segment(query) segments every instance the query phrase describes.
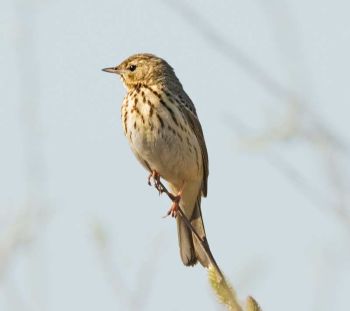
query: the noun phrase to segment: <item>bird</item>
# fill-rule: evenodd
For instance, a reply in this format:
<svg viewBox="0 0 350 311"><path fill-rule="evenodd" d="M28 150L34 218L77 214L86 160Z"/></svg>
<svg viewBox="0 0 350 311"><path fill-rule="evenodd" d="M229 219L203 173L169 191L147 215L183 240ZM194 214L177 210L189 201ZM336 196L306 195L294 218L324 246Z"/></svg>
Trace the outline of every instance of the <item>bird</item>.
<svg viewBox="0 0 350 311"><path fill-rule="evenodd" d="M198 261L204 267L208 268L210 259L195 235L187 225L182 217L178 217L177 212L180 207L201 239L207 241L201 209L201 198L207 196L209 168L208 154L203 132L194 104L183 88L172 67L165 60L150 53L138 53L127 58L118 65L102 69L103 71L119 75L126 89L126 93L121 106L121 116L123 131L136 158L149 173L149 183L152 178L160 191L160 179L167 181L172 195L173 204L167 214L176 217L180 255L184 266L194 266Z"/></svg>

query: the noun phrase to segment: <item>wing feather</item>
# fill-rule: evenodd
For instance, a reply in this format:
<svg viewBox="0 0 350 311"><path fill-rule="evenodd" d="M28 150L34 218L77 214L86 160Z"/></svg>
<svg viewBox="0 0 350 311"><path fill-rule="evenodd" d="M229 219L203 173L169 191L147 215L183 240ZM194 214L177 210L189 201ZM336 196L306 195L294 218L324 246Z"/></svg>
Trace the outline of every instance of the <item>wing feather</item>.
<svg viewBox="0 0 350 311"><path fill-rule="evenodd" d="M181 105L181 110L191 128L197 139L201 149L202 160L203 164L203 171L202 190L202 194L205 198L207 196L208 184L207 182L209 173L209 165L208 154L202 128L194 109L194 112L192 111L184 105Z"/></svg>

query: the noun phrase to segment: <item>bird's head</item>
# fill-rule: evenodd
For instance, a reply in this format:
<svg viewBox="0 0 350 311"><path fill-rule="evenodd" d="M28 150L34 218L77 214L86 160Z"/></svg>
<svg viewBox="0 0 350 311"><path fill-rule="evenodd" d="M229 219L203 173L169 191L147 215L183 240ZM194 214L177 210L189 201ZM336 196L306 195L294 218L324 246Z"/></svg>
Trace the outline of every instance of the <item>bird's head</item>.
<svg viewBox="0 0 350 311"><path fill-rule="evenodd" d="M128 91L136 86L136 85L141 84L152 85L162 83L170 83L174 82L179 83L176 77L172 67L164 60L154 55L146 53L132 55L123 61L123 62L116 66L102 69L103 71L120 75L121 78Z"/></svg>

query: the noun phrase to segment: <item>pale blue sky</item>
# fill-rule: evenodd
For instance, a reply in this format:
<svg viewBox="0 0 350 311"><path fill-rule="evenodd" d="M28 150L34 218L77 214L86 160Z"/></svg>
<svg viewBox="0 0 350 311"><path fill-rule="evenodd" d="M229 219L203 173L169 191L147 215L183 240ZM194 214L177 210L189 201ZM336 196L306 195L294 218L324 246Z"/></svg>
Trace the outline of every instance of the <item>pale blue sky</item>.
<svg viewBox="0 0 350 311"><path fill-rule="evenodd" d="M277 97L263 87L234 57L228 58L201 33L203 29L194 18L190 23L175 6L165 1L38 1L12 0L3 2L1 13L0 136L2 142L0 168L1 235L18 212L28 206L43 207L46 216L34 227L32 243L17 249L6 264L0 287L0 310L129 310L122 290L115 291L109 265L119 273L131 291L137 289L142 267L152 268L149 259L156 260L155 270L145 286L151 288L143 307L134 310L220 310L209 288L205 272L201 267L185 268L179 260L175 220L162 218L170 203L147 185L147 174L134 158L123 135L120 122L120 107L125 91L119 79L101 72L101 68L116 64L135 52L151 52L164 58L173 66L186 91L195 103L205 133L210 161L209 192L203 203L203 211L209 243L219 264L237 290L239 298L253 295L266 311L348 310L348 292L350 284L349 233L322 197L312 194L313 201L292 181L271 162L271 155L280 155L323 195L329 198L334 193L325 173L324 151L321 143L314 148L298 137L243 149L237 130L237 119L246 124L255 136L277 125L287 126L294 111L288 113L288 98ZM189 6L207 20L214 29L283 86L296 92L342 140L350 142L349 114L350 28L348 16L350 7L347 1L221 1L213 2L195 0ZM98 223L107 233L110 264L104 263L94 241L93 229ZM304 129L313 129L307 113L302 110L293 120ZM336 158L336 162L343 160L349 171L348 154Z"/></svg>

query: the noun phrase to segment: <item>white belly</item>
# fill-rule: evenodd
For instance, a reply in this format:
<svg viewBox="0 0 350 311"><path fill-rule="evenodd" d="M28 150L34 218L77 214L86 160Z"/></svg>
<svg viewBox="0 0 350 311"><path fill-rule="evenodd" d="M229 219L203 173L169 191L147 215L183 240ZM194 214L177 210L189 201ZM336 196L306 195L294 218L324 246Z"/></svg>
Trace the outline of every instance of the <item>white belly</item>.
<svg viewBox="0 0 350 311"><path fill-rule="evenodd" d="M155 170L164 178L168 181L175 184L180 183L186 180L201 180L201 168L202 164L196 151L195 147L198 143L192 139L189 139L190 143L188 143L186 138L181 139L171 131L165 128L159 131L155 130L151 131L140 128L136 128L131 131L131 140L129 136L130 147L144 166L146 161L151 170Z"/></svg>
<svg viewBox="0 0 350 311"><path fill-rule="evenodd" d="M182 127L188 129L186 133L179 125L175 125L167 110L157 105L150 117L150 107L146 105L140 105L136 112L130 105L126 104L122 109L127 109L128 113L127 123L123 123L124 132L127 137L132 150L138 159L145 168L157 171L165 180L175 185L180 185L187 181L199 181L203 179L202 164L202 159L198 142L193 132L189 129L187 124L182 119L180 114L176 116L179 123L181 122Z"/></svg>

